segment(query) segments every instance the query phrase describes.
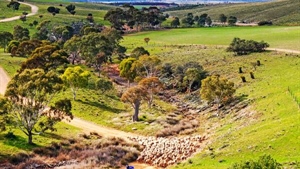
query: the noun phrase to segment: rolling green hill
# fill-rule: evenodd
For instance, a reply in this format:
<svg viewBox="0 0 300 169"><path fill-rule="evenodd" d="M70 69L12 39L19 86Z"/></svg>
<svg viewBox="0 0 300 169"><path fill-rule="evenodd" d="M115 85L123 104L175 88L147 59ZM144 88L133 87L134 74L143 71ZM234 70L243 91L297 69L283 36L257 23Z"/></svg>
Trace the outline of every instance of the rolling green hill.
<svg viewBox="0 0 300 169"><path fill-rule="evenodd" d="M273 22L273 24L280 25L300 25L300 11L299 13L300 1L298 0L278 0L276 1L267 2L261 3L256 3L234 4L223 4L207 6L203 6L196 8L185 10L170 11L166 12L173 16L177 16L181 18L191 12L195 15L200 15L206 13L214 20L219 20L219 15L223 13L227 16L236 16L239 21L255 22L264 21L264 20Z"/></svg>

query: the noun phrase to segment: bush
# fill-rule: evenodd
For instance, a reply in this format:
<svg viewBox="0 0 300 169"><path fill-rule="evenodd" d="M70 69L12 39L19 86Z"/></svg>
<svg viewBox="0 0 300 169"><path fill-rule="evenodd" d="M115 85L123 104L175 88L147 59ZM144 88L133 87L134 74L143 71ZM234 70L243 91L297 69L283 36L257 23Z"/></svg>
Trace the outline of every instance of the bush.
<svg viewBox="0 0 300 169"><path fill-rule="evenodd" d="M269 155L264 155L260 157L259 157L258 161L254 161L252 160L239 163L234 164L230 169L282 169L282 165L279 163L277 163L275 159L274 159Z"/></svg>
<svg viewBox="0 0 300 169"><path fill-rule="evenodd" d="M268 25L272 25L272 21L261 21L257 23L259 24L257 25L261 26Z"/></svg>
<svg viewBox="0 0 300 169"><path fill-rule="evenodd" d="M233 40L227 49L227 52L233 52L237 55L246 55L255 52L261 52L265 51L266 48L269 47L269 44L263 41L259 42L252 40L247 40L238 38L234 38Z"/></svg>

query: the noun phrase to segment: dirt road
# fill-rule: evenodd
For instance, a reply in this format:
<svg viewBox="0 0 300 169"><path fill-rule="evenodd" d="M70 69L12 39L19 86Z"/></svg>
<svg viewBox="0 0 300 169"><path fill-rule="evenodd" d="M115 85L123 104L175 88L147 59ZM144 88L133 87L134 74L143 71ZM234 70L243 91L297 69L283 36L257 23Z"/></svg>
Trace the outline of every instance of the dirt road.
<svg viewBox="0 0 300 169"><path fill-rule="evenodd" d="M283 49L276 48L267 48L267 50L269 50L281 52L291 53L296 54L300 54L300 51L298 50Z"/></svg>
<svg viewBox="0 0 300 169"><path fill-rule="evenodd" d="M3 68L0 67L0 94L4 95L7 85L10 80L10 79L9 77L3 69Z"/></svg>
<svg viewBox="0 0 300 169"><path fill-rule="evenodd" d="M28 14L27 17L30 16L37 14L39 8L37 6L27 3L23 2L19 2L19 3L30 6L31 8L31 13ZM7 22L17 20L21 17L19 16L14 16L16 17L7 18L0 20L0 22Z"/></svg>

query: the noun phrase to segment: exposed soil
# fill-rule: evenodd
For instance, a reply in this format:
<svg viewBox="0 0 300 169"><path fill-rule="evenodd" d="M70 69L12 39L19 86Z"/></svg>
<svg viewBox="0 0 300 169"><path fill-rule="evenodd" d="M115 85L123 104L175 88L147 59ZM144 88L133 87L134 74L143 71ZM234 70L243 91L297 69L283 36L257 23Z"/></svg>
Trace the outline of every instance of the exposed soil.
<svg viewBox="0 0 300 169"><path fill-rule="evenodd" d="M3 68L0 67L0 94L4 95L7 85L10 80L10 79L9 77L3 69Z"/></svg>

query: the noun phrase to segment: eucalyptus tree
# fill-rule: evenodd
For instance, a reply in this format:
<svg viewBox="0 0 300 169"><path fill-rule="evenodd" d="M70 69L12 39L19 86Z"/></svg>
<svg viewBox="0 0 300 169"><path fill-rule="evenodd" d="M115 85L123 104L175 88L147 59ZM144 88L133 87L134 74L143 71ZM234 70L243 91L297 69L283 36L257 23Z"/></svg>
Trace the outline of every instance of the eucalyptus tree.
<svg viewBox="0 0 300 169"><path fill-rule="evenodd" d="M148 97L147 92L142 86L138 85L127 89L123 94L121 98L121 102L122 101L126 103L129 103L133 108L134 109L134 113L132 117L133 122L138 121L139 111L141 105L143 100L148 100Z"/></svg>
<svg viewBox="0 0 300 169"><path fill-rule="evenodd" d="M73 100L77 99L76 98L77 91L81 88L83 88L87 86L88 84L88 79L90 76L90 72L83 69L79 66L75 66L77 67L68 67L65 71L63 75L61 75L61 77L65 85L71 89L73 96Z"/></svg>
<svg viewBox="0 0 300 169"><path fill-rule="evenodd" d="M6 52L6 48L9 42L13 39L13 35L9 32L5 31L1 31L0 34L0 46L4 48L4 52Z"/></svg>
<svg viewBox="0 0 300 169"><path fill-rule="evenodd" d="M58 77L56 72L52 71L46 72L41 69L26 69L13 77L9 83L6 91L5 96L9 100L10 104L8 111L7 116L11 117L14 123L21 131L27 135L29 144L33 144L33 136L37 131L42 132L49 130L55 130L54 125L58 122L65 118L73 118L71 111L71 104L70 100L64 99L57 101L52 105L50 105L51 101L55 98L55 95L63 89L63 81Z"/></svg>

